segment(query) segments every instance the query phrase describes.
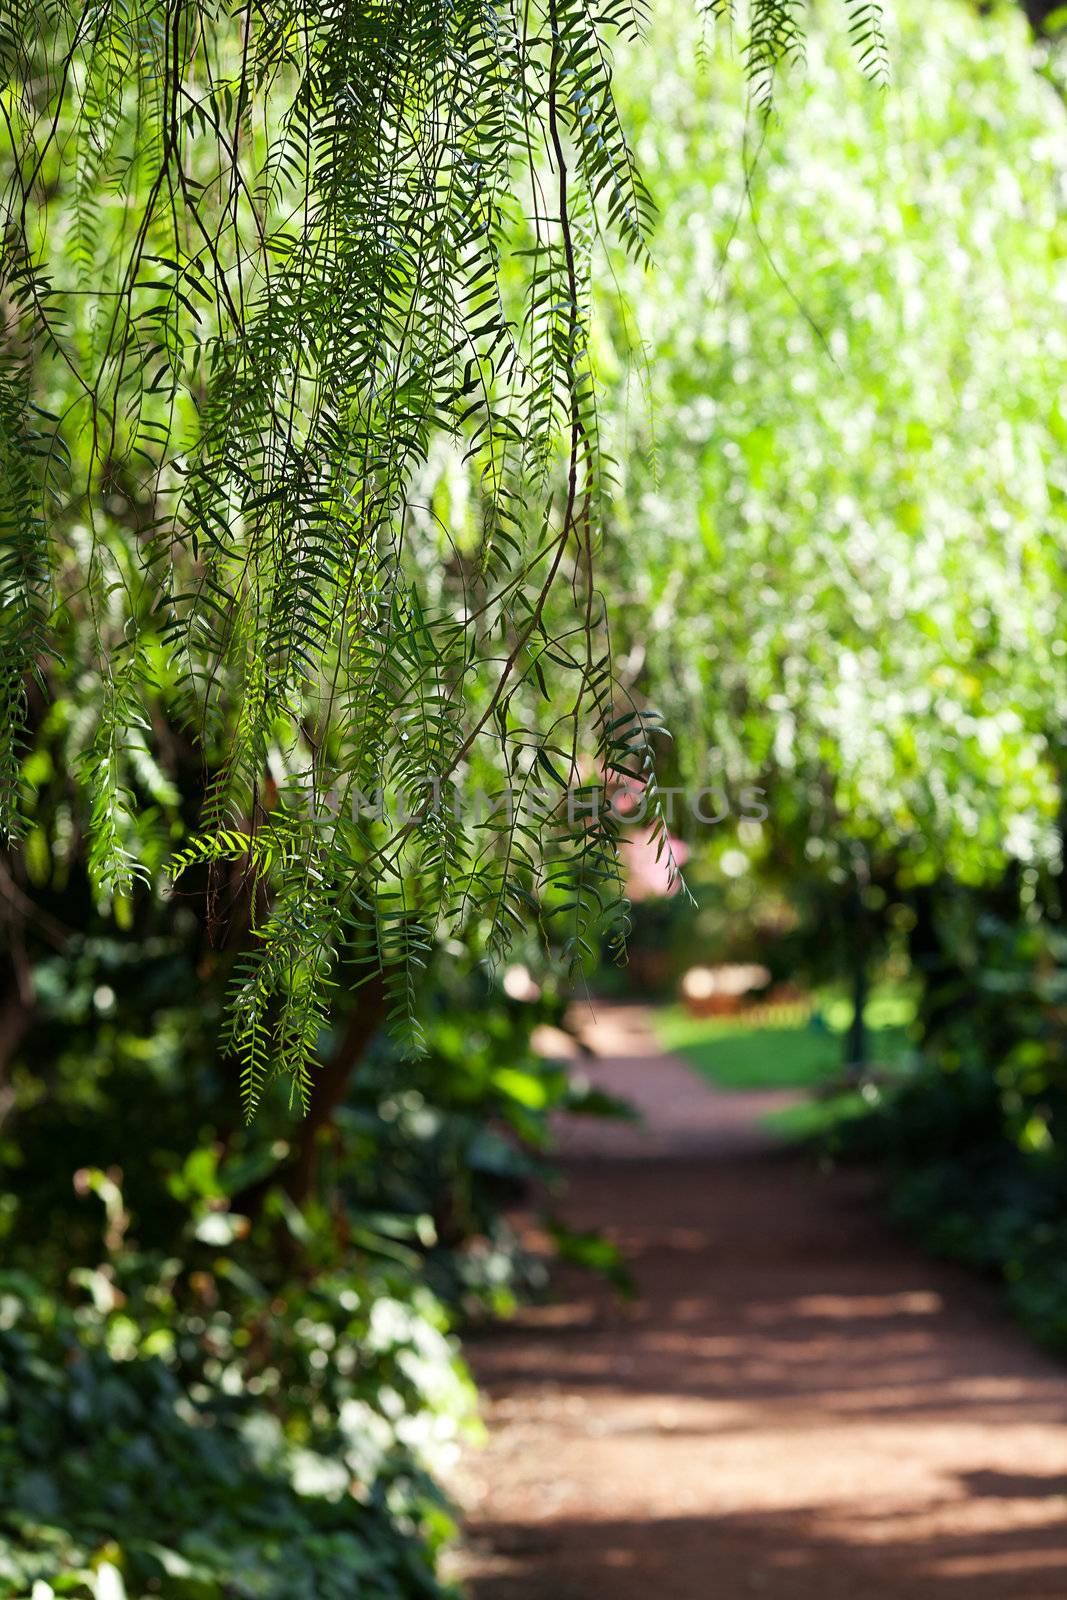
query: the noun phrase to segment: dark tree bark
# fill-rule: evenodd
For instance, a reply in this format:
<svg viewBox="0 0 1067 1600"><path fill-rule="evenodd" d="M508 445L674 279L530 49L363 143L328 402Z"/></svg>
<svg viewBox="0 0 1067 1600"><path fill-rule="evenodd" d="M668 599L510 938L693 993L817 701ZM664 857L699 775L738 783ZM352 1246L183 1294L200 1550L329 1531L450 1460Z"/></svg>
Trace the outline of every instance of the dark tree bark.
<svg viewBox="0 0 1067 1600"><path fill-rule="evenodd" d="M386 1017L385 979L377 973L356 991L356 1001L335 1047L314 1076L307 1115L295 1123L291 1137L293 1152L281 1174L273 1172L233 1198L233 1209L252 1218L259 1213L268 1193L280 1185L297 1206L303 1205L314 1191L322 1149L329 1139L335 1113L344 1101L353 1073Z"/></svg>
<svg viewBox="0 0 1067 1600"><path fill-rule="evenodd" d="M1063 8L1063 0L1021 0L1022 7L1031 25L1036 33L1042 33L1047 19Z"/></svg>
<svg viewBox="0 0 1067 1600"><path fill-rule="evenodd" d="M850 910L847 957L852 993L853 1015L845 1037L845 1073L852 1078L861 1078L868 1065L868 1042L865 1018L865 1009L869 993L869 970L872 953L871 929L864 895L871 879L867 862L858 856L854 865L854 881L848 898Z"/></svg>
<svg viewBox="0 0 1067 1600"><path fill-rule="evenodd" d="M307 1115L298 1126L296 1152L285 1179L285 1190L298 1206L309 1197L314 1186L321 1149L328 1136L335 1113L343 1101L353 1072L384 1020L386 995L383 977L377 973L357 991L356 1001L333 1053L315 1076Z"/></svg>
<svg viewBox="0 0 1067 1600"><path fill-rule="evenodd" d="M845 1064L847 1075L858 1078L864 1073L868 1065L868 1038L865 1017L865 1009L869 993L869 979L865 951L862 946L857 948L853 955L852 986L853 1016L846 1034L845 1055Z"/></svg>

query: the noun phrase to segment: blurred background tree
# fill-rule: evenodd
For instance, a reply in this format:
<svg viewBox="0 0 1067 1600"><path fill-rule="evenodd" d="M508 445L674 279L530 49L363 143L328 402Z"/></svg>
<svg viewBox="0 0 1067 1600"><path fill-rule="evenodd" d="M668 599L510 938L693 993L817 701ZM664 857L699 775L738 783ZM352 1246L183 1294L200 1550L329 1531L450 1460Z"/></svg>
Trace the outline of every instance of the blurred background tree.
<svg viewBox="0 0 1067 1600"><path fill-rule="evenodd" d="M595 332L608 376L600 421L620 468L607 547L619 673L637 698L655 701L675 735L660 781L712 789L725 816L709 828L679 804L674 824L693 854L686 872L702 903L696 912L676 900L636 919L677 926L673 978L692 960L761 960L772 975L847 996L853 1019L838 1048L859 1079L872 1066L863 1015L885 1009L887 974L913 1016L906 1070L893 1040L895 1089L868 1075L866 1100L843 1095L839 1108L864 1115L844 1133L830 1110L833 1145L888 1156L898 1211L927 1241L1001 1274L1032 1329L1063 1347L1067 1287L1060 1264L1067 1216L1067 947L1064 936L1067 453L1064 206L1067 136L1062 90L1062 14L1045 7L1040 45L1015 7L896 6L886 22L894 88L877 97L858 84L832 26L810 34L805 68L780 90L781 118L754 129L726 93L739 67L727 52L698 53L699 26L679 12L671 67L636 53L622 75L637 151L663 209L654 275L617 264L621 294L600 296ZM713 1027L673 1020L666 1032L730 1082L741 1081ZM789 1080L769 1059L784 1041L769 1035L744 1058L762 1082ZM738 797L749 784L765 791L766 821L739 820Z"/></svg>
<svg viewBox="0 0 1067 1600"><path fill-rule="evenodd" d="M1064 582L1063 103L1037 76L1025 21L1005 6L977 18L952 5L895 9L889 25L895 91L876 97L856 82L843 37L819 28L808 41L806 69L783 89L782 118L756 130L728 109L737 61L720 52L697 62L698 27L678 14L681 48L671 71L636 55L623 76L638 150L664 210L657 271L648 278L619 265L623 297L602 296L596 331L609 373L601 426L620 467L608 548L620 676L661 708L676 737L668 761L680 783L733 797L733 818L701 830L681 806L678 827L737 850L737 795L753 783L765 790L769 822L742 824L742 849L766 879L812 910L809 955L864 983L864 967L939 879L993 890L1009 875L1026 901L1056 895L1063 850Z"/></svg>

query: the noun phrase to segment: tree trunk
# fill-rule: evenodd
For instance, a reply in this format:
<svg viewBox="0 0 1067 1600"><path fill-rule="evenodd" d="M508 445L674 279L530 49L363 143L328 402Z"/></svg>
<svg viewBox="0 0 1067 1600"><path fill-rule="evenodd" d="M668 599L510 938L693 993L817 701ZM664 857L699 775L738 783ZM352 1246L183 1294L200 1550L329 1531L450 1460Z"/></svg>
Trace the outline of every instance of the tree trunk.
<svg viewBox="0 0 1067 1600"><path fill-rule="evenodd" d="M256 1181L241 1193L232 1197L233 1209L252 1218L258 1214L269 1191L280 1185L297 1207L304 1204L314 1189L322 1147L328 1140L334 1115L344 1099L353 1071L380 1027L386 1012L385 984L381 974L376 974L356 991L357 999L334 1050L313 1078L310 1102L306 1116L295 1125L292 1136L293 1153L281 1174L274 1172Z"/></svg>
<svg viewBox="0 0 1067 1600"><path fill-rule="evenodd" d="M868 1065L868 1042L865 1018L865 1009L869 991L870 930L863 892L869 877L866 864L856 860L855 879L850 897L852 911L849 948L849 961L851 981L853 1014L845 1039L845 1075L853 1080L862 1077Z"/></svg>
<svg viewBox="0 0 1067 1600"><path fill-rule="evenodd" d="M298 1206L311 1195L317 1172L320 1151L329 1134L335 1112L342 1103L354 1068L378 1031L385 1013L385 985L381 975L377 974L357 991L357 998L335 1050L314 1078L308 1111L298 1130L299 1140L294 1159L287 1173L284 1184L286 1191Z"/></svg>
<svg viewBox="0 0 1067 1600"><path fill-rule="evenodd" d="M853 1015L846 1035L845 1052L845 1070L848 1077L859 1079L868 1067L868 1038L864 1012L869 992L869 981L864 951L861 946L855 951L852 973L852 989Z"/></svg>

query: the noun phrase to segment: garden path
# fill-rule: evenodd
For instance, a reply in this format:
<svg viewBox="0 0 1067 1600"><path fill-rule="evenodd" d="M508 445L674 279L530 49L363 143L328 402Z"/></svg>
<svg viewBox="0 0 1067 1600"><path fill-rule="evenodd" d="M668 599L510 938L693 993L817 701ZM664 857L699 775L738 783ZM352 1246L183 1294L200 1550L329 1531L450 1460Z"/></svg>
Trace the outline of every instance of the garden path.
<svg viewBox="0 0 1067 1600"><path fill-rule="evenodd" d="M623 1249L639 1283L638 1299L626 1306L584 1275L564 1280L562 1298L473 1343L469 1354L487 1399L488 1445L465 1460L459 1488L469 1512L467 1542L458 1562L472 1600L991 1600L1066 1600L1067 1588L1067 1369L1030 1346L1006 1318L993 1289L917 1253L887 1230L866 1174L826 1169L774 1146L758 1125L762 1111L783 1105L783 1096L719 1094L656 1048L640 1008L611 1006L583 1019L593 1059L576 1064L603 1086L640 1102L646 1129L578 1123L561 1128L570 1226L605 1230Z"/></svg>

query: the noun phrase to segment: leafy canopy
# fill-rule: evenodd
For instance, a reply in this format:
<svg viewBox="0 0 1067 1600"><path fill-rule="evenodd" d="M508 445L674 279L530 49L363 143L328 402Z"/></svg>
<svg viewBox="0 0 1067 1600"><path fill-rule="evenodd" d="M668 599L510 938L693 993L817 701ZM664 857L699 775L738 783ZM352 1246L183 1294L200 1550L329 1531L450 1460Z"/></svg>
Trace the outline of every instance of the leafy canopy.
<svg viewBox="0 0 1067 1600"><path fill-rule="evenodd" d="M15 0L0 21L4 218L0 422L3 507L0 822L39 884L87 871L99 901L127 919L135 895L158 891L173 844L179 869L233 863L250 930L231 996L232 1032L249 1107L279 1067L304 1099L340 948L386 978L395 1019L411 1022L411 978L440 927L495 954L540 903L566 961L581 960L594 935L622 936L626 916L609 822L566 813L562 793L615 765L648 770L651 718L617 693L596 567L610 463L601 445L589 308L595 241L606 234L644 265L654 209L614 103L612 46L660 23L624 0L275 0L259 5L210 0ZM792 0L753 0L742 41L752 100L767 113L778 65L799 53L801 7ZM420 498L420 480L439 446L458 439L476 475L476 520L459 529ZM432 803L432 780L548 790L538 817L497 812L480 825ZM858 52L876 75L884 62L876 8L845 1ZM369 819L355 802L382 789L417 797L404 821ZM703 25L733 20L716 0Z"/></svg>
<svg viewBox="0 0 1067 1600"><path fill-rule="evenodd" d="M641 297L640 337L651 400L647 426L627 359L636 331L606 299L595 330L603 381L601 432L622 466L613 488L601 578L614 601L616 651L635 692L653 693L675 732L676 760L689 782L766 785L772 830L792 831L815 865L840 870L855 845L894 852L906 875L995 879L1012 860L1030 875L1055 858L1064 754L1067 339L1063 330L1067 118L1061 98L1036 72L1026 22L1012 6L980 16L958 3L901 0L886 19L893 85L883 97L858 94L839 35L812 27L805 71L781 87L781 118L754 130L737 105L738 62L723 50L696 64L697 31L681 5L674 10L678 46L668 65L634 50L619 66L620 102L640 160L661 205L657 269L647 280L620 264L624 288Z"/></svg>

